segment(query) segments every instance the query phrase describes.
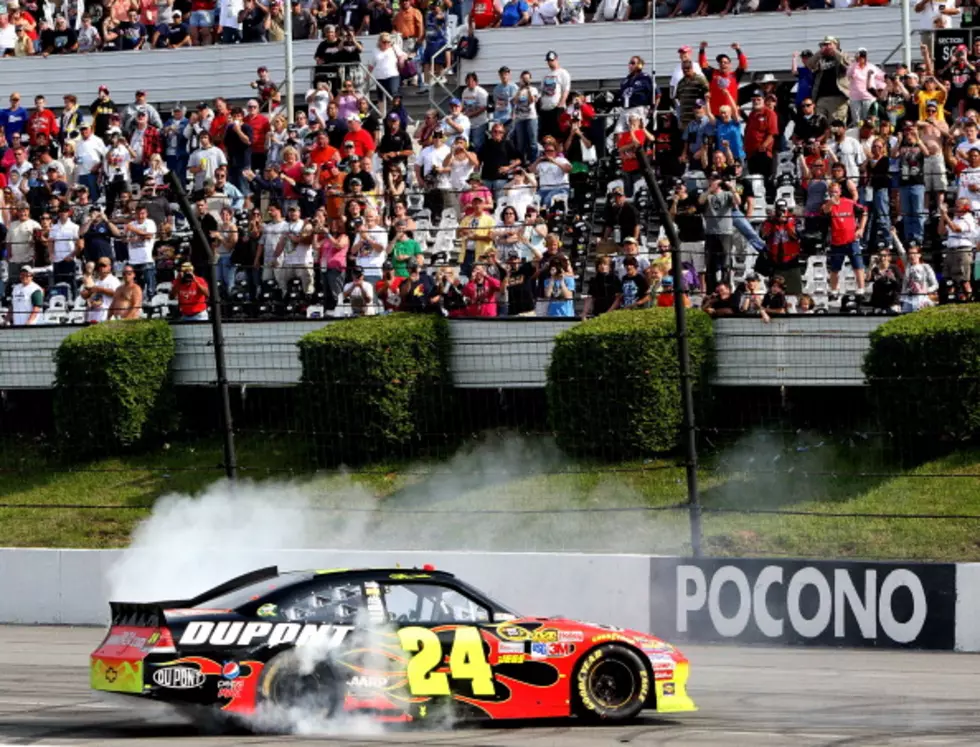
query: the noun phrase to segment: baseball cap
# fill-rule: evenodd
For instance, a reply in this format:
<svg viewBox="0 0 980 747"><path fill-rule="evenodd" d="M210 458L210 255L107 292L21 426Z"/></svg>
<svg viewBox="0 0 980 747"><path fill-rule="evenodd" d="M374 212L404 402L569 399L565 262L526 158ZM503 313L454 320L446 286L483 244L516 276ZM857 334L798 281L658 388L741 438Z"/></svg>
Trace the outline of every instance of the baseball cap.
<svg viewBox="0 0 980 747"><path fill-rule="evenodd" d="M188 261L184 261L180 266L181 271L190 271L192 272L194 268L192 263Z"/></svg>
<svg viewBox="0 0 980 747"><path fill-rule="evenodd" d="M868 52L867 48L862 47L858 48L856 55L861 56L867 56Z"/></svg>
<svg viewBox="0 0 980 747"><path fill-rule="evenodd" d="M359 115L353 112L349 112L346 117L346 121L350 121L359 120Z"/></svg>
<svg viewBox="0 0 980 747"><path fill-rule="evenodd" d="M520 258L520 254L517 250L513 250L513 249L508 251L507 258L510 259L518 259Z"/></svg>
<svg viewBox="0 0 980 747"><path fill-rule="evenodd" d="M99 92L104 92L108 94L109 93L109 89L108 87L104 85L100 85L98 89Z"/></svg>
<svg viewBox="0 0 980 747"><path fill-rule="evenodd" d="M754 98L763 98L764 94L762 90L760 89L756 89L752 92L751 97Z"/></svg>
<svg viewBox="0 0 980 747"><path fill-rule="evenodd" d="M182 12L178 9L174 9L172 12L172 17L177 18L182 18Z"/></svg>
<svg viewBox="0 0 980 747"><path fill-rule="evenodd" d="M382 269L386 271L388 270L392 270L393 268L393 263L390 261L385 261L384 263L383 261Z"/></svg>
<svg viewBox="0 0 980 747"><path fill-rule="evenodd" d="M558 56L556 52L552 51L548 51L545 57L545 60L550 62L551 61L556 60Z"/></svg>
<svg viewBox="0 0 980 747"><path fill-rule="evenodd" d="M389 121L390 120L399 120L400 122L400 117L398 113L396 112L390 112L388 116Z"/></svg>
<svg viewBox="0 0 980 747"><path fill-rule="evenodd" d="M759 275L754 272L750 272L745 275L745 281L752 281L759 280Z"/></svg>
<svg viewBox="0 0 980 747"><path fill-rule="evenodd" d="M926 108L938 109L938 103L934 100L928 100L926 103Z"/></svg>
<svg viewBox="0 0 980 747"><path fill-rule="evenodd" d="M720 63L724 60L731 61L731 57L727 54L723 53L721 53L716 56L716 61Z"/></svg>
<svg viewBox="0 0 980 747"><path fill-rule="evenodd" d="M821 44L839 44L838 38L831 35L827 35L822 40Z"/></svg>
<svg viewBox="0 0 980 747"><path fill-rule="evenodd" d="M79 125L79 129L81 130L86 129L91 129L91 125L90 123L86 121L82 121Z"/></svg>
<svg viewBox="0 0 980 747"><path fill-rule="evenodd" d="M361 179L355 177L355 178L350 179L349 184L350 187L359 186L363 187L363 183L362 183Z"/></svg>
<svg viewBox="0 0 980 747"><path fill-rule="evenodd" d="M315 174L317 169L313 166L307 166L304 170L305 175L306 174Z"/></svg>
<svg viewBox="0 0 980 747"><path fill-rule="evenodd" d="M471 182L475 181L480 183L482 180L480 174L477 171L471 172L467 178L467 181Z"/></svg>
<svg viewBox="0 0 980 747"><path fill-rule="evenodd" d="M268 72L268 68L265 66L261 66L257 68L257 73Z"/></svg>
<svg viewBox="0 0 980 747"><path fill-rule="evenodd" d="M622 243L625 244L631 243L632 244L638 244L638 240L631 236L627 236L623 241Z"/></svg>
<svg viewBox="0 0 980 747"><path fill-rule="evenodd" d="M33 275L34 270L32 269L34 268L29 265L23 265L20 269L20 273L25 273Z"/></svg>
<svg viewBox="0 0 980 747"><path fill-rule="evenodd" d="M678 51L679 54L684 53L688 53L692 52L692 48L688 45L684 45L679 48Z"/></svg>
<svg viewBox="0 0 980 747"><path fill-rule="evenodd" d="M146 91L141 89L135 92L135 96L146 96Z"/></svg>
<svg viewBox="0 0 980 747"><path fill-rule="evenodd" d="M610 190L610 194L617 195L621 194L625 194L623 186L617 185Z"/></svg>
<svg viewBox="0 0 980 747"><path fill-rule="evenodd" d="M774 207L778 209L788 209L788 204L787 200L783 199L777 199L774 204Z"/></svg>
<svg viewBox="0 0 980 747"><path fill-rule="evenodd" d="M416 259L414 258L409 259L406 264L406 268L411 271L418 269L419 265Z"/></svg>
<svg viewBox="0 0 980 747"><path fill-rule="evenodd" d="M462 104L461 100L457 98L452 98L448 103L452 106L461 106Z"/></svg>
<svg viewBox="0 0 980 747"><path fill-rule="evenodd" d="M706 102L702 99L697 99L694 104L695 108L703 108L706 106Z"/></svg>

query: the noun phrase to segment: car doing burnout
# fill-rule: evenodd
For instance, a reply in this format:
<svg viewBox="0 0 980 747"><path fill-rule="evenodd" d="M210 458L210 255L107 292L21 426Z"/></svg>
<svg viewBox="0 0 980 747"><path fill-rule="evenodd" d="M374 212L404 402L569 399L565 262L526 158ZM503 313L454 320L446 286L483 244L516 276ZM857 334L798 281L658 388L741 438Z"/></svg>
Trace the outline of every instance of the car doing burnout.
<svg viewBox="0 0 980 747"><path fill-rule="evenodd" d="M227 714L247 717L266 706L313 708L323 716L362 712L385 721L423 722L446 707L457 718L524 719L577 715L616 721L630 719L646 708L666 713L696 710L685 689L689 662L675 647L648 634L559 618L521 617L451 575L426 566L422 569L341 570L280 573L275 567L248 573L189 600L148 603L111 603L111 624L105 639L91 656L91 685L96 690L137 695L180 705L214 707Z"/></svg>

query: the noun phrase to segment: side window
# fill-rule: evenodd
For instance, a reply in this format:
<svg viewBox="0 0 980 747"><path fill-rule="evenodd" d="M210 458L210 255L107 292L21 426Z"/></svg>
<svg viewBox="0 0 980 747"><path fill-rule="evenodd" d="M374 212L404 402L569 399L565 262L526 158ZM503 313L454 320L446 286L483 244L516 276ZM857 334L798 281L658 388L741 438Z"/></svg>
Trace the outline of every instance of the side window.
<svg viewBox="0 0 980 747"><path fill-rule="evenodd" d="M454 589L432 584L392 584L384 587L385 603L390 621L405 623L487 622L490 618L490 610Z"/></svg>
<svg viewBox="0 0 980 747"><path fill-rule="evenodd" d="M341 584L325 582L283 599L279 605L282 614L289 620L300 622L331 623L352 625L359 612L364 606L364 593L360 583L347 583Z"/></svg>

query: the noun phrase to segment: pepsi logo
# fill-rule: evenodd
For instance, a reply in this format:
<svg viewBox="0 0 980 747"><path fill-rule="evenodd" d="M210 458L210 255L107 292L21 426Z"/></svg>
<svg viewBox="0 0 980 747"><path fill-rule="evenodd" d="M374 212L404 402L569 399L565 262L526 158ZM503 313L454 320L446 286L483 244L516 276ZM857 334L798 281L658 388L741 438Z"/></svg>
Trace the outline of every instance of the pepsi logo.
<svg viewBox="0 0 980 747"><path fill-rule="evenodd" d="M240 673L240 668L238 663L234 662L227 662L223 664L221 674L224 679L229 680L233 680L239 677Z"/></svg>

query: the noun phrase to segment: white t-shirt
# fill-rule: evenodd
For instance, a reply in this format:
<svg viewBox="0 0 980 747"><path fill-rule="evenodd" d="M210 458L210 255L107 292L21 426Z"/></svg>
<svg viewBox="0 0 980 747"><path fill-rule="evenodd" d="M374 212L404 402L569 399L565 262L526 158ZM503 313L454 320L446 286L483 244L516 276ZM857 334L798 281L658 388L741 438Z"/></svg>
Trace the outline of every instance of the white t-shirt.
<svg viewBox="0 0 980 747"><path fill-rule="evenodd" d="M932 31L937 29L936 22L938 18L939 24L938 28L945 29L950 28L951 24L951 17L940 13L939 6L944 5L946 9L957 8L956 0L944 0L941 3L936 0L932 0L919 12L920 20L920 29L924 31Z"/></svg>
<svg viewBox="0 0 980 747"><path fill-rule="evenodd" d="M445 159L450 153L450 149L446 144L438 147L429 145L420 152L418 161L423 177L428 176L432 168L441 167ZM449 188L448 176L440 174L437 178L436 185L439 188Z"/></svg>
<svg viewBox="0 0 980 747"><path fill-rule="evenodd" d="M277 222L271 222L265 225L262 236L263 256L263 263L265 267L281 267L283 263L283 256L276 257L275 252L280 240L289 230L289 225L284 219Z"/></svg>
<svg viewBox="0 0 980 747"><path fill-rule="evenodd" d="M470 137L471 123L468 117L464 114L460 113L458 116L448 115L444 118L441 128L446 135L447 143L451 144L456 137L463 136L469 143ZM461 133L447 123L450 121L454 122L457 126L463 128Z"/></svg>
<svg viewBox="0 0 980 747"><path fill-rule="evenodd" d="M118 278L111 274L103 278L94 280L94 288L102 288L111 292L108 296L100 293L96 293L90 296L87 302L85 317L86 322L102 322L106 321L108 317L108 313L112 300L111 294L118 288L121 283Z"/></svg>
<svg viewBox="0 0 980 747"><path fill-rule="evenodd" d="M467 182L470 175L474 169L472 162L467 158L458 159L454 158L450 160L449 184L451 189L461 192L467 188Z"/></svg>
<svg viewBox="0 0 980 747"><path fill-rule="evenodd" d="M188 165L190 167L199 167L203 170L194 174L194 188L198 190L203 189L204 181L208 179L213 179L215 170L219 167L228 164L224 153L218 148L213 146L207 149L198 149L191 154Z"/></svg>
<svg viewBox="0 0 980 747"><path fill-rule="evenodd" d="M32 281L26 286L19 282L13 287L11 299L12 303L13 319L14 325L27 325L35 307L32 301L33 294L37 292L43 293L42 288ZM36 324L40 317L40 312L38 312L38 316L33 323Z"/></svg>
<svg viewBox="0 0 980 747"><path fill-rule="evenodd" d="M537 167L538 182L539 188L544 189L554 188L569 185L569 178L567 173L563 171L559 164L564 165L571 165L563 156L556 156L553 163L546 161L539 163Z"/></svg>
<svg viewBox="0 0 980 747"><path fill-rule="evenodd" d="M560 11L556 0L544 0L532 9L531 20L531 25L537 26L546 25L555 25L557 22L557 17Z"/></svg>
<svg viewBox="0 0 980 747"><path fill-rule="evenodd" d="M238 19L239 12L243 10L244 5L243 0L221 0L219 18L219 25L225 28L241 29L241 25Z"/></svg>
<svg viewBox="0 0 980 747"><path fill-rule="evenodd" d="M980 210L980 191L972 191L968 188L973 185L980 186L980 168L966 168L960 173L959 177L958 199L968 199L971 204L971 210L975 211Z"/></svg>
<svg viewBox="0 0 980 747"><path fill-rule="evenodd" d="M534 103L540 98L539 90L533 86L529 86L524 88L520 88L514 102L514 118L517 120L526 120L537 119L537 111Z"/></svg>
<svg viewBox="0 0 980 747"><path fill-rule="evenodd" d="M387 47L389 48L383 50L379 49L375 51L372 74L376 80L383 80L401 75L398 70L397 56L392 46Z"/></svg>
<svg viewBox="0 0 980 747"><path fill-rule="evenodd" d="M357 253L356 261L357 265L366 271L371 270L373 275L377 275L382 268L387 256L386 251L376 252L371 249L362 241L358 241L355 245ZM368 229L367 233L371 241L385 247L387 246L388 238L387 228L377 227L372 229Z"/></svg>
<svg viewBox="0 0 980 747"><path fill-rule="evenodd" d="M312 234L306 241L306 243L299 243L296 239L288 237L284 253L284 266L291 267L313 267L313 259ZM288 232L297 235L301 233L305 225L305 221L301 219L287 224Z"/></svg>
<svg viewBox="0 0 980 747"><path fill-rule="evenodd" d="M117 146L113 146L108 152L106 159L106 176L110 181L121 175L127 182L130 177L129 165L132 159L128 149L124 146L121 145Z"/></svg>
<svg viewBox="0 0 980 747"><path fill-rule="evenodd" d="M345 295L349 293L349 297L352 309L355 315L374 315L376 312L376 307L374 303L374 290L371 283L366 281L362 281L361 287L357 288L353 282L346 284L342 290Z"/></svg>
<svg viewBox="0 0 980 747"><path fill-rule="evenodd" d="M19 264L33 263L34 251L33 237L35 232L42 229L39 223L30 218L25 221L15 221L10 224L7 239L10 246L9 261Z"/></svg>
<svg viewBox="0 0 980 747"><path fill-rule="evenodd" d="M540 103L542 111L550 111L558 106L562 95L567 95L571 86L571 79L569 74L563 67L556 70L547 70L542 78Z"/></svg>
<svg viewBox="0 0 980 747"><path fill-rule="evenodd" d="M468 110L478 109L479 113L472 116L467 115L470 121L471 128L477 127L481 127L488 122L487 106L489 95L485 89L478 85L474 88L466 87L461 94L460 98L463 104L464 112Z"/></svg>
<svg viewBox="0 0 980 747"><path fill-rule="evenodd" d="M131 265L145 265L153 262L152 255L152 249L154 244L157 228L155 222L148 217L147 220L141 223L136 221L129 222L128 226L144 232L150 233L151 237L147 239L141 238L132 233L128 233L129 260Z"/></svg>
<svg viewBox="0 0 980 747"><path fill-rule="evenodd" d="M6 27L0 30L0 49L7 49L14 50L16 43L16 29L14 23L8 23Z"/></svg>
<svg viewBox="0 0 980 747"><path fill-rule="evenodd" d="M77 139L75 149L77 162L76 175L79 176L91 174L94 167L102 163L107 153L107 149L103 141L97 136L93 134L86 139Z"/></svg>
<svg viewBox="0 0 980 747"><path fill-rule="evenodd" d="M859 142L853 138L845 136L843 142L839 143L831 139L829 142L830 148L837 158L844 166L846 175L850 179L858 179L860 175L860 166L866 159L865 153Z"/></svg>
<svg viewBox="0 0 980 747"><path fill-rule="evenodd" d="M79 238L79 226L69 219L67 222L63 223L59 221L54 223L51 228L49 235L53 242L52 256L51 258L53 262L61 262L66 260L72 258L77 248L76 242Z"/></svg>
<svg viewBox="0 0 980 747"><path fill-rule="evenodd" d="M960 248L973 248L976 239L978 230L977 222L971 213L967 213L961 216L950 216L951 224L959 226L962 230L958 231L952 228L947 228L946 247L949 249Z"/></svg>

